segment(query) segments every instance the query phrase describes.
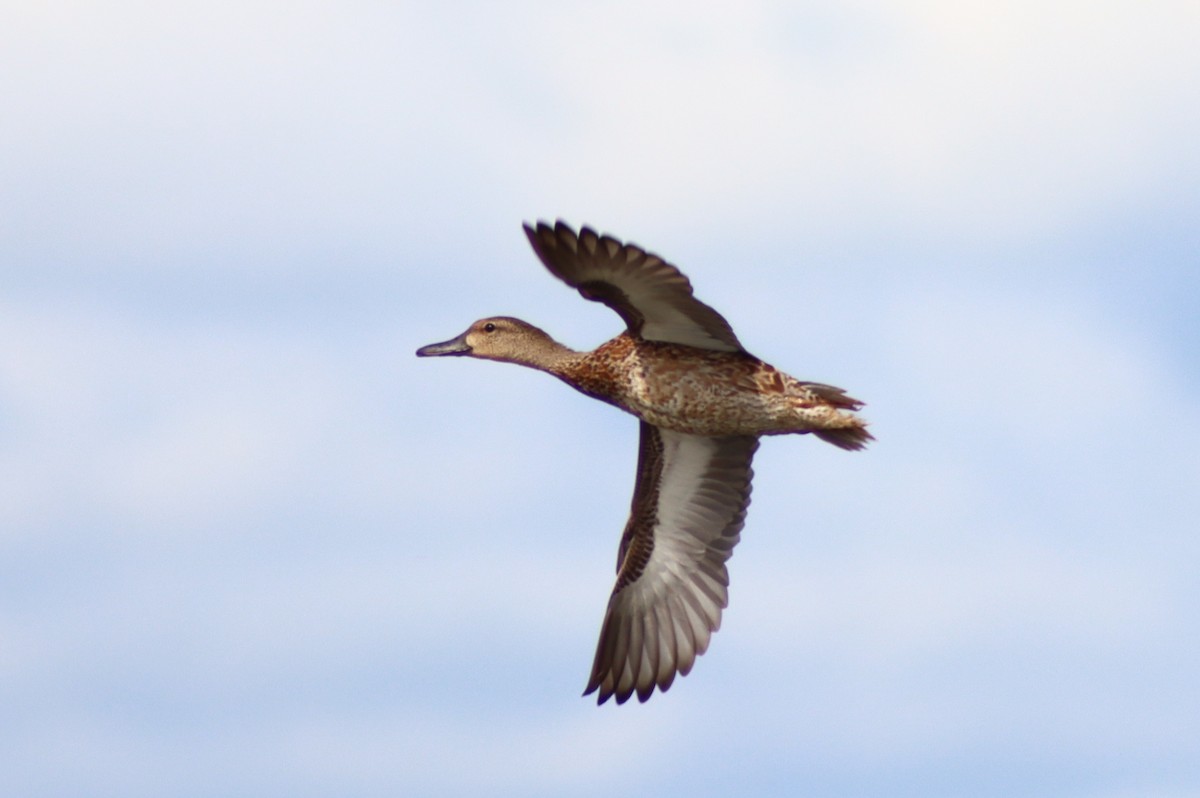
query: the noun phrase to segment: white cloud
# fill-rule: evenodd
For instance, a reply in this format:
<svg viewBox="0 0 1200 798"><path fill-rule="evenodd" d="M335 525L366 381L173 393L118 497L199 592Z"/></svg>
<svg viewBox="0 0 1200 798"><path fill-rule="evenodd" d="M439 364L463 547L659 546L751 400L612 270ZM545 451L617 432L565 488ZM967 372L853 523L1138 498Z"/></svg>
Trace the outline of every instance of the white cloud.
<svg viewBox="0 0 1200 798"><path fill-rule="evenodd" d="M982 5L860 3L839 7L842 52L817 51L804 39L806 11L788 13L778 4L720 6L699 13L671 5L624 4L585 12L572 7L537 16L523 61L537 61L546 110L534 119L567 120L569 133L549 140L517 123L506 135L524 140L529 162L549 163L551 175L570 176L570 186L538 179L573 212L582 198L599 204L610 218L700 218L744 226L771 207L804 230L858 225L861 213L924 236L1006 238L1053 230L1103 205L1136 199L1196 157L1187 143L1200 120L1186 77L1200 68L1187 32L1200 26L1195 10L1180 3L1111 6L1100 12L1084 3ZM827 12L812 8L818 26Z"/></svg>
<svg viewBox="0 0 1200 798"><path fill-rule="evenodd" d="M253 251L256 270L277 269L319 246L389 253L405 245L405 237L461 239L453 220L467 207L485 229L541 209L639 234L648 219L690 230L713 223L760 236L778 227L853 240L867 218L898 236L995 241L1053 232L1110 208L1157 201L1164 185L1195 169L1200 110L1191 99L1191 78L1200 68L1191 33L1200 28L1194 4L1184 2L1007 4L857 2L828 7L771 3L692 6L621 2L594 6L525 4L475 7L469 15L416 5L382 8L356 3L341 13L273 4L109 8L98 18L88 4L20 9L6 26L12 66L1 89L19 109L8 126L10 195L4 204L25 231L92 246L107 268L185 268L184 253ZM39 75L36 92L20 75Z"/></svg>

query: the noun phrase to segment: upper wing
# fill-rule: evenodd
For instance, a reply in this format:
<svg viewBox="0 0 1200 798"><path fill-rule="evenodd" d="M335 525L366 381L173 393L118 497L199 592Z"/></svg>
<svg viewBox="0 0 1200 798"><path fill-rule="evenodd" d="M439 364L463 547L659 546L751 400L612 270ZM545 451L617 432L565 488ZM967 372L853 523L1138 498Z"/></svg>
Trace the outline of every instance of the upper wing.
<svg viewBox="0 0 1200 798"><path fill-rule="evenodd" d="M636 691L639 701L646 701L656 687L666 691L677 673L687 675L696 657L706 651L712 632L719 627L722 609L727 605L728 572L725 564L741 534L751 491L751 460L759 442L753 436L707 437L673 432L642 422L638 474L631 515L621 542L616 586L608 605L586 694L599 690L599 704L614 696L621 704Z"/></svg>
<svg viewBox="0 0 1200 798"><path fill-rule="evenodd" d="M725 319L709 306L695 299L688 279L672 265L632 244L624 244L609 236L599 236L586 226L577 234L561 220L552 227L540 221L535 228L525 224L524 229L535 252L550 271L588 299L603 302L623 317L631 334L647 340L661 341L723 351L740 351L742 347Z"/></svg>

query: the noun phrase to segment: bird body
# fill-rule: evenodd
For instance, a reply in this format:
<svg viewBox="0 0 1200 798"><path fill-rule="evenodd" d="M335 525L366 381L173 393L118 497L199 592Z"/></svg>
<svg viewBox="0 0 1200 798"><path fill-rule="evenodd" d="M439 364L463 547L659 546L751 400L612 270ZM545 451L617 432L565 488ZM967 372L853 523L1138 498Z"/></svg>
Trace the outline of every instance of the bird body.
<svg viewBox="0 0 1200 798"><path fill-rule="evenodd" d="M697 655L704 653L727 603L727 561L743 527L750 494L751 462L760 436L809 432L845 450L861 449L872 437L855 411L863 404L835 386L797 380L746 352L723 317L694 298L687 278L659 257L584 227L578 234L561 222L525 228L532 246L548 269L589 299L607 304L626 321L626 331L591 351L573 351L533 325L511 317L482 318L457 338L418 349L419 356L462 355L519 364L550 373L583 393L618 407L641 419L638 469L630 516L619 547L617 580L606 614L587 692L599 691L600 704L614 696L620 704L636 693L640 701L670 686L676 674L688 674Z"/></svg>
<svg viewBox="0 0 1200 798"><path fill-rule="evenodd" d="M607 401L657 427L683 433L714 436L800 433L831 429L862 429L861 420L844 410L861 406L832 387L803 382L744 352L721 352L677 344L638 340L624 333L591 351L549 370L585 394Z"/></svg>

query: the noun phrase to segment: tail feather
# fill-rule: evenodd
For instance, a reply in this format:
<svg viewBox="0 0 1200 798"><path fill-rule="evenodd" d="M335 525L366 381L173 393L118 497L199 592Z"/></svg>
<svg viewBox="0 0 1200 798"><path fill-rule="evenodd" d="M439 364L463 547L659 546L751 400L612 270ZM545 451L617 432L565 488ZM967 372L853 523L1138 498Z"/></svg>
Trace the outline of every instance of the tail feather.
<svg viewBox="0 0 1200 798"><path fill-rule="evenodd" d="M874 440L874 436L863 426L850 426L841 428L814 430L813 434L822 440L845 450L854 451L863 449L869 441Z"/></svg>
<svg viewBox="0 0 1200 798"><path fill-rule="evenodd" d="M857 411L865 404L856 398L847 395L843 389L828 384L805 382L802 387L833 409L824 419L823 423L828 425L823 428L811 430L818 438L842 449L852 451L861 450L874 438L866 428L866 422L846 411Z"/></svg>
<svg viewBox="0 0 1200 798"><path fill-rule="evenodd" d="M818 383L803 383L803 387L806 388L818 397L833 406L840 409L858 410L863 406L863 402L847 395L843 389L830 385Z"/></svg>

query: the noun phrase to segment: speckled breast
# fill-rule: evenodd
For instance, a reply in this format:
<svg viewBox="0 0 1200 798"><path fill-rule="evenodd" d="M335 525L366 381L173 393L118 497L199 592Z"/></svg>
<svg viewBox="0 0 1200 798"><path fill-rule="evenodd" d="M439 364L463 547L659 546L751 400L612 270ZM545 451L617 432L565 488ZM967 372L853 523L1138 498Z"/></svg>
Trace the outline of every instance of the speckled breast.
<svg viewBox="0 0 1200 798"><path fill-rule="evenodd" d="M622 335L597 349L573 371L571 383L584 392L610 402L654 425L681 432L706 435L766 434L796 429L795 398L789 396L788 386L797 382L746 353L718 352L658 342L636 341Z"/></svg>

